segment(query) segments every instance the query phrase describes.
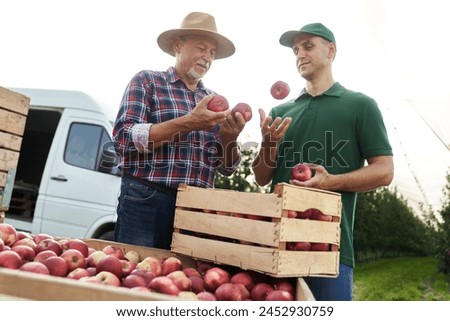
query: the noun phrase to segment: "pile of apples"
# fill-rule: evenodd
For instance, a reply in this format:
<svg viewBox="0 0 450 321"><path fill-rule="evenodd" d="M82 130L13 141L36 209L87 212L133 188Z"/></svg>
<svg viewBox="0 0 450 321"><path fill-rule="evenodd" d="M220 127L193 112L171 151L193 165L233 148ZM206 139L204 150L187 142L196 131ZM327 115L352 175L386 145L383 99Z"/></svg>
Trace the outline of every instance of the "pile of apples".
<svg viewBox="0 0 450 321"><path fill-rule="evenodd" d="M87 243L80 239L71 238L67 239L59 239L46 234L30 234L16 230L12 225L5 223L0 223L0 268L7 268L71 279L103 285L127 288L131 291L154 292L178 297L190 300L212 300L225 301L254 300L259 301L268 300L294 300L295 294L294 290L293 279L285 278L275 278L256 272L242 270L234 267L222 266L207 262L198 261L195 267L185 267L179 258L172 256L162 259L153 256L141 257L137 251L132 250L126 251L119 247L112 244L107 244L101 249L90 248Z"/></svg>

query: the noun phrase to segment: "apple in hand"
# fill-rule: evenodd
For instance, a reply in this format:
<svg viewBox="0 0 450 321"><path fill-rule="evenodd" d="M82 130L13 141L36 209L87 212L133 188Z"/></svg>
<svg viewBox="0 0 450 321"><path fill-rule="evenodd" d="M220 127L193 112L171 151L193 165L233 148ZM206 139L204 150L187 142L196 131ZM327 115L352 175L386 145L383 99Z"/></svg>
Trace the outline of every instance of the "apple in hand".
<svg viewBox="0 0 450 321"><path fill-rule="evenodd" d="M22 264L22 260L18 253L15 252L11 250L5 250L1 252L0 253L0 267L2 267L12 269L18 269Z"/></svg>
<svg viewBox="0 0 450 321"><path fill-rule="evenodd" d="M303 182L308 180L311 179L312 175L312 171L311 170L306 164L302 163L297 163L291 170L291 178L295 180L301 181Z"/></svg>
<svg viewBox="0 0 450 321"><path fill-rule="evenodd" d="M15 228L11 224L5 223L0 223L0 239L2 239L4 243L4 245L9 246L11 246L16 242L17 238L17 232Z"/></svg>
<svg viewBox="0 0 450 321"><path fill-rule="evenodd" d="M242 103L239 103L233 108L231 112L233 116L234 116L236 112L239 112L243 117L246 123L252 119L252 111L251 107L248 104L244 103L240 102Z"/></svg>
<svg viewBox="0 0 450 321"><path fill-rule="evenodd" d="M270 92L273 98L279 100L283 99L287 97L290 91L290 88L288 84L282 81L276 81L272 86Z"/></svg>
<svg viewBox="0 0 450 321"><path fill-rule="evenodd" d="M220 95L216 95L210 100L208 104L207 109L216 112L221 112L225 111L229 109L229 104L227 100L224 96Z"/></svg>

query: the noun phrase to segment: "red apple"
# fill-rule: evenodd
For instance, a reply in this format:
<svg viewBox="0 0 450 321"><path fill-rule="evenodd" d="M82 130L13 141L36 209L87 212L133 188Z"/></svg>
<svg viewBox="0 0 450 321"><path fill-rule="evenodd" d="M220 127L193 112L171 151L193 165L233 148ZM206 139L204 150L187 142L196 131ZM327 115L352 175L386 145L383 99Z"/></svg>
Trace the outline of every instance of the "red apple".
<svg viewBox="0 0 450 321"><path fill-rule="evenodd" d="M161 261L157 258L156 257L148 256L149 257L145 257L142 261L137 264L136 269L145 271L152 272L154 276L160 276L162 270L161 265Z"/></svg>
<svg viewBox="0 0 450 321"><path fill-rule="evenodd" d="M287 215L288 218L296 218L298 215L297 211L292 210L288 210Z"/></svg>
<svg viewBox="0 0 450 321"><path fill-rule="evenodd" d="M75 270L75 269L80 267L82 268L86 268L87 266L86 259L82 253L78 250L74 249L69 249L65 251L59 256L66 260L68 264L69 270L69 272Z"/></svg>
<svg viewBox="0 0 450 321"><path fill-rule="evenodd" d="M330 247L331 246L327 243L311 243L310 251L329 251Z"/></svg>
<svg viewBox="0 0 450 321"><path fill-rule="evenodd" d="M33 235L32 234L33 239L35 242L37 244L44 239L53 239L53 237L52 236L45 233L41 233Z"/></svg>
<svg viewBox="0 0 450 321"><path fill-rule="evenodd" d="M194 301L198 301L197 295L194 292L190 291L180 291L178 295L178 297L183 299L186 300Z"/></svg>
<svg viewBox="0 0 450 321"><path fill-rule="evenodd" d="M208 270L215 266L214 264L210 262L198 261L197 262L197 269L202 276L204 276L204 275L207 271Z"/></svg>
<svg viewBox="0 0 450 321"><path fill-rule="evenodd" d="M290 88L288 84L282 81L276 81L272 86L270 90L272 97L278 100L281 100L287 97L290 91Z"/></svg>
<svg viewBox="0 0 450 321"><path fill-rule="evenodd" d="M133 262L131 262L125 259L120 259L120 261L122 265L122 271L121 276L122 278L128 276L131 272L132 271L136 268L137 264Z"/></svg>
<svg viewBox="0 0 450 321"><path fill-rule="evenodd" d="M90 277L91 275L89 271L85 268L77 268L71 271L67 274L67 278L72 279L78 280L84 277Z"/></svg>
<svg viewBox="0 0 450 321"><path fill-rule="evenodd" d="M208 270L207 270L204 276L205 288L206 290L210 292L214 292L220 285L225 283L229 283L230 279L230 273L225 270L219 267L214 267Z"/></svg>
<svg viewBox="0 0 450 321"><path fill-rule="evenodd" d="M198 276L189 276L188 278L190 279L191 283L191 291L195 293L199 293L204 291L205 289L204 285L204 281L202 277Z"/></svg>
<svg viewBox="0 0 450 321"><path fill-rule="evenodd" d="M142 286L138 286L130 288L130 290L138 292L143 292L145 293L152 292L151 290L146 287Z"/></svg>
<svg viewBox="0 0 450 321"><path fill-rule="evenodd" d="M142 276L135 274L131 274L122 279L122 286L129 288L132 288L141 286L147 288L148 283L147 282Z"/></svg>
<svg viewBox="0 0 450 321"><path fill-rule="evenodd" d="M143 270L134 269L134 270L130 272L130 275L137 275L143 278L146 282L146 285L147 287L150 282L155 276L152 272L151 272Z"/></svg>
<svg viewBox="0 0 450 321"><path fill-rule="evenodd" d="M61 246L60 243L55 240L51 238L46 238L48 239L43 239L37 243L35 250L36 253L38 253L45 250L50 250L54 251L57 256L60 256L62 252Z"/></svg>
<svg viewBox="0 0 450 321"><path fill-rule="evenodd" d="M220 95L216 95L210 100L208 104L207 109L216 112L221 112L229 109L229 104L227 100L224 96Z"/></svg>
<svg viewBox="0 0 450 321"><path fill-rule="evenodd" d="M57 256L55 252L51 250L44 250L36 254L35 258L34 256L34 261L37 262L42 262L49 257L55 257Z"/></svg>
<svg viewBox="0 0 450 321"><path fill-rule="evenodd" d="M242 272L238 272L231 276L230 281L230 283L236 283L243 284L246 288L250 292L254 285L254 283L253 279L250 273L245 271L240 271Z"/></svg>
<svg viewBox="0 0 450 321"><path fill-rule="evenodd" d="M273 284L275 290L283 290L288 292L292 294L293 296L295 293L295 288L291 281L290 281L287 279L276 279Z"/></svg>
<svg viewBox="0 0 450 321"><path fill-rule="evenodd" d="M91 276L95 276L97 272L96 269L96 267L86 267L86 269L89 273Z"/></svg>
<svg viewBox="0 0 450 321"><path fill-rule="evenodd" d="M255 284L250 293L250 296L251 300L256 301L264 301L266 297L270 292L274 291L274 287L268 283L262 282L260 283Z"/></svg>
<svg viewBox="0 0 450 321"><path fill-rule="evenodd" d="M141 258L140 259L140 255L137 251L131 250L130 250L125 253L124 258L131 262L137 263L136 264L140 262Z"/></svg>
<svg viewBox="0 0 450 321"><path fill-rule="evenodd" d="M94 277L101 281L101 283L105 284L106 285L116 286L120 286L121 282L118 276L110 272L105 270L98 273L94 276L92 277Z"/></svg>
<svg viewBox="0 0 450 321"><path fill-rule="evenodd" d="M23 245L28 246L34 250L36 250L35 249L37 245L32 238L23 238L21 239L16 241L13 245L14 246L19 245Z"/></svg>
<svg viewBox="0 0 450 321"><path fill-rule="evenodd" d="M246 123L252 119L252 110L250 106L248 104L244 103L238 103L232 110L231 112L233 116L234 116L236 112L239 112L243 117Z"/></svg>
<svg viewBox="0 0 450 321"><path fill-rule="evenodd" d="M313 210L312 208L312 213L310 219L313 220L323 221L330 222L332 221L332 217L331 215L327 215L323 213L319 210L315 208Z"/></svg>
<svg viewBox="0 0 450 321"><path fill-rule="evenodd" d="M69 269L68 264L66 260L60 257L56 256L52 257L49 257L42 262L48 269L49 270L49 274L53 276L66 277Z"/></svg>
<svg viewBox="0 0 450 321"><path fill-rule="evenodd" d="M243 284L237 283L223 283L225 284L221 284L215 291L214 294L218 301L242 301L247 300L250 298L250 294Z"/></svg>
<svg viewBox="0 0 450 321"><path fill-rule="evenodd" d="M111 255L108 255L102 259L97 263L96 270L97 275L99 272L106 271L112 273L118 277L121 277L122 273L122 264L120 260L116 257Z"/></svg>
<svg viewBox="0 0 450 321"><path fill-rule="evenodd" d="M200 301L217 301L217 299L213 293L205 291L197 293L197 299Z"/></svg>
<svg viewBox="0 0 450 321"><path fill-rule="evenodd" d="M48 275L50 274L48 269L43 263L39 262L25 262L19 269L19 270L24 271L36 273L41 274Z"/></svg>
<svg viewBox="0 0 450 321"><path fill-rule="evenodd" d="M23 231L16 231L16 239L17 241L23 239L29 239L33 240L33 238L31 234L27 232Z"/></svg>
<svg viewBox="0 0 450 321"><path fill-rule="evenodd" d="M282 290L275 290L268 293L265 299L265 301L294 301L294 296L290 292Z"/></svg>
<svg viewBox="0 0 450 321"><path fill-rule="evenodd" d="M164 260L163 261L161 267L161 275L167 275L175 271L182 270L183 268L182 263L178 258L174 257L169 257Z"/></svg>
<svg viewBox="0 0 450 321"><path fill-rule="evenodd" d="M11 246L16 242L17 238L17 232L15 228L11 224L5 223L0 223L0 239L2 239L4 243L4 245L9 246Z"/></svg>
<svg viewBox="0 0 450 321"><path fill-rule="evenodd" d="M124 251L119 247L112 245L105 245L107 246L103 247L102 251L108 255L110 255L114 256L119 259L124 259Z"/></svg>
<svg viewBox="0 0 450 321"><path fill-rule="evenodd" d="M90 267L96 267L99 261L107 256L107 254L101 250L97 250L89 255L87 258L87 266Z"/></svg>
<svg viewBox="0 0 450 321"><path fill-rule="evenodd" d="M22 260L22 263L33 261L36 255L35 251L30 247L25 245L16 245L12 247L11 250L17 253L18 253Z"/></svg>
<svg viewBox="0 0 450 321"><path fill-rule="evenodd" d="M161 293L171 295L178 295L180 291L178 288L170 278L166 276L158 276L153 279L150 282L148 286L151 289L159 293Z"/></svg>
<svg viewBox="0 0 450 321"><path fill-rule="evenodd" d="M286 245L287 250L298 251L309 251L311 247L311 243L309 242L288 242Z"/></svg>
<svg viewBox="0 0 450 321"><path fill-rule="evenodd" d="M180 270L176 270L166 275L168 276L174 283L178 288L181 291L189 291L191 288L192 283L190 279L188 278L184 272Z"/></svg>
<svg viewBox="0 0 450 321"><path fill-rule="evenodd" d="M1 252L0 253L0 267L2 267L12 269L18 269L22 264L22 260L18 253L15 252L11 250L5 250Z"/></svg>
<svg viewBox="0 0 450 321"><path fill-rule="evenodd" d="M186 275L187 277L196 276L200 277L201 275L199 271L192 267L186 267L182 270Z"/></svg>
<svg viewBox="0 0 450 321"><path fill-rule="evenodd" d="M291 170L291 178L295 180L301 181L303 182L308 180L311 179L312 175L312 171L311 170L306 164L302 163L297 163Z"/></svg>
<svg viewBox="0 0 450 321"><path fill-rule="evenodd" d="M300 219L310 219L313 213L313 210L312 209L308 209L304 211L298 211L298 213L297 217Z"/></svg>
<svg viewBox="0 0 450 321"><path fill-rule="evenodd" d="M69 239L61 245L62 251L65 251L69 249L76 249L80 251L83 255L83 256L87 258L89 256L89 252L88 245L83 240L77 239Z"/></svg>

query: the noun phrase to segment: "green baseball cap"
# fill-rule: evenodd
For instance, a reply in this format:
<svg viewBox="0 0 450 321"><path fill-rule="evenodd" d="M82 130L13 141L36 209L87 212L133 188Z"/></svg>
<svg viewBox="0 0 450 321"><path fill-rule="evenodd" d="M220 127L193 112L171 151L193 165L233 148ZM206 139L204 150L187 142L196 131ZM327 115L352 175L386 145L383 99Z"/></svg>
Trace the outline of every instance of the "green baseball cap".
<svg viewBox="0 0 450 321"><path fill-rule="evenodd" d="M292 48L295 39L299 36L305 34L309 34L318 36L323 38L331 42L336 42L334 35L327 27L320 23L312 23L304 26L298 31L288 31L283 34L280 38L280 44L288 47Z"/></svg>

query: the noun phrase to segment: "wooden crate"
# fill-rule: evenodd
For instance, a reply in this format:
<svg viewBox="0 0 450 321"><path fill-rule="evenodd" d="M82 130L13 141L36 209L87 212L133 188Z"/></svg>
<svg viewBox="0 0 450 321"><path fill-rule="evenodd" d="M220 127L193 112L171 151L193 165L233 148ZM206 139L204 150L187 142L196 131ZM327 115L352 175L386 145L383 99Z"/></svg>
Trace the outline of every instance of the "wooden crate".
<svg viewBox="0 0 450 321"><path fill-rule="evenodd" d="M6 212L7 212L14 182L16 168L18 163L21 144L27 118L30 100L28 97L2 87L0 87L0 221L2 223Z"/></svg>
<svg viewBox="0 0 450 321"><path fill-rule="evenodd" d="M249 193L226 190L197 188L181 185L178 190L175 215L173 240L171 251L195 258L230 265L267 274L276 277L302 277L306 276L337 277L339 268L340 220L342 207L340 194L315 189L305 188L283 183L276 186L274 193ZM334 218L331 222L287 218L288 210L303 211L313 207ZM286 242L301 242L302 241L331 244L331 251L296 251L286 250ZM257 220L239 217L236 213L256 215L267 218L267 221ZM207 212L218 212L226 215L216 215Z"/></svg>
<svg viewBox="0 0 450 321"><path fill-rule="evenodd" d="M64 278L37 274L23 271L0 268L0 300L27 300L50 301L171 301L182 300L182 298L156 293L147 293L132 291L126 288L119 287L105 286ZM91 247L99 250L109 244L119 247L126 252L132 250L137 251L141 257L152 256L159 258L166 258L172 256L178 257L181 261L184 267L196 267L196 261L187 256L177 254L170 251L115 242L93 239L85 239L84 241ZM314 301L315 299L305 281L298 277L295 281L295 294L296 300L303 301Z"/></svg>
<svg viewBox="0 0 450 321"><path fill-rule="evenodd" d="M6 301L8 296L15 299L19 298L31 300L48 301L171 301L182 300L182 298L156 293L148 293L133 291L123 287L106 286L64 278L38 274L29 272L0 268L0 294ZM166 250L137 246L114 242L92 239L86 239L85 241L89 246L99 250L105 246L111 244L119 247L126 251L133 250L137 251L141 257L150 256L154 256L158 258L166 258L172 256L177 256L185 266L195 266L195 262L191 258L176 254Z"/></svg>

